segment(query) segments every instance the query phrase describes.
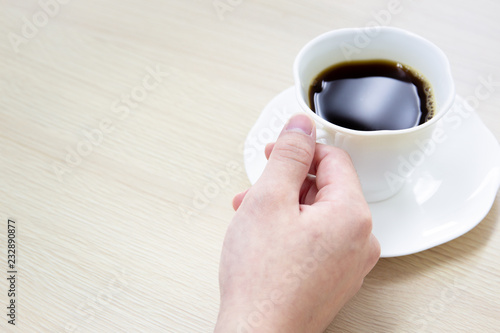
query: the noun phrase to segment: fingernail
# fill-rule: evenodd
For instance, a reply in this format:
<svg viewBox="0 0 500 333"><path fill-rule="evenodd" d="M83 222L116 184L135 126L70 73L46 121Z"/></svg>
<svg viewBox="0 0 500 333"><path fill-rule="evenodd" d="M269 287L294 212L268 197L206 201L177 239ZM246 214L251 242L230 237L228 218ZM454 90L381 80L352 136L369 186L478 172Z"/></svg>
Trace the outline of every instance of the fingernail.
<svg viewBox="0 0 500 333"><path fill-rule="evenodd" d="M304 114L300 114L292 117L288 122L285 128L285 130L290 131L296 131L301 132L307 135L311 135L314 127L313 123L311 118Z"/></svg>

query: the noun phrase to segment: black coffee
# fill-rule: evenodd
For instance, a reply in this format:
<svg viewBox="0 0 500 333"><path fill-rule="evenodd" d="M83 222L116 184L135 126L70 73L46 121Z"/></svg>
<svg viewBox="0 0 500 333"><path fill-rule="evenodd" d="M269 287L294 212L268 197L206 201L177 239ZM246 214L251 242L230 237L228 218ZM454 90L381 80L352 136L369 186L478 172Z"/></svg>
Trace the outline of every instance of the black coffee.
<svg viewBox="0 0 500 333"><path fill-rule="evenodd" d="M337 64L324 70L313 81L309 90L309 100L312 110L331 123L347 128L365 131L406 129L422 124L431 119L434 113L434 99L430 85L421 74L408 66L396 62L385 60L370 60L368 61L354 61Z"/></svg>

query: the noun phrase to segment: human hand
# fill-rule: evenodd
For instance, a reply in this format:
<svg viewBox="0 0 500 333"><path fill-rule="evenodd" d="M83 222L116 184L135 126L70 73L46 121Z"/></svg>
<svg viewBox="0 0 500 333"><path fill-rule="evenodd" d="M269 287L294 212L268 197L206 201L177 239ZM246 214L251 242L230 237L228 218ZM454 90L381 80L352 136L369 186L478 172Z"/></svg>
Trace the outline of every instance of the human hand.
<svg viewBox="0 0 500 333"><path fill-rule="evenodd" d="M318 333L324 331L340 309L360 288L364 278L376 263L380 255L380 245L372 233L372 222L369 208L363 196L357 175L348 154L338 148L315 143L315 124L307 115L296 115L290 119L275 144L266 146L266 155L269 160L259 180L248 190L235 196L233 203L236 213L228 228L222 249L219 278L221 297L220 310L215 332L260 332L297 332Z"/></svg>

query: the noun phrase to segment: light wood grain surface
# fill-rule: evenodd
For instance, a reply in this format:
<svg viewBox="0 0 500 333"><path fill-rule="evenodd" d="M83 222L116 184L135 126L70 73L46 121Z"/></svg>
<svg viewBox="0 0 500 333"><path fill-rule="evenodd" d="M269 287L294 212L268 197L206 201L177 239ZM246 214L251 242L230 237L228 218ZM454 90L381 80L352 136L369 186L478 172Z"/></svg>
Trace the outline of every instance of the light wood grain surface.
<svg viewBox="0 0 500 333"><path fill-rule="evenodd" d="M242 143L263 107L271 98L293 84L291 67L296 53L308 40L325 31L346 27L361 27L373 21L410 30L441 46L450 60L458 94L472 96L482 77L500 81L499 2L492 0L399 1L399 13L387 15L391 1L301 1L223 0L159 1L1 0L0 13L0 268L7 277L7 219L15 219L17 226L16 327L7 323L8 279L0 278L0 332L212 332L218 310L218 260L225 231L233 213L231 206L232 195L250 186L243 167ZM327 332L498 332L500 328L500 253L499 202L498 195L489 214L476 228L454 241L417 254L381 260L367 278L359 294L342 310ZM496 137L500 139L500 87L498 83L489 97L481 101L476 111Z"/></svg>

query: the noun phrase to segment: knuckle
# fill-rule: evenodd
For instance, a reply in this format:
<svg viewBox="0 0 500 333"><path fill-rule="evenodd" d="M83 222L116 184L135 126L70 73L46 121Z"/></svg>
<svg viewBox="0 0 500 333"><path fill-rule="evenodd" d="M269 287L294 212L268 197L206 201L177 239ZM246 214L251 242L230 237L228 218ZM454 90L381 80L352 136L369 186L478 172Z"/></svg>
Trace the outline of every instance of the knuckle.
<svg viewBox="0 0 500 333"><path fill-rule="evenodd" d="M310 163L312 159L312 153L310 150L309 146L304 143L300 142L296 142L286 143L286 142L281 144L274 147L273 152L275 152L275 158L286 162L290 161L304 165L305 167L309 167Z"/></svg>
<svg viewBox="0 0 500 333"><path fill-rule="evenodd" d="M351 157L348 152L340 148L332 146L333 154L334 158L340 163L347 165L353 165Z"/></svg>
<svg viewBox="0 0 500 333"><path fill-rule="evenodd" d="M372 218L371 213L369 209L364 207L362 207L358 209L356 216L356 223L358 231L359 236L363 238L365 238L371 234L372 230Z"/></svg>
<svg viewBox="0 0 500 333"><path fill-rule="evenodd" d="M347 161L351 162L351 158L348 152L343 149L335 147L336 149L336 154L339 158L344 160Z"/></svg>
<svg viewBox="0 0 500 333"><path fill-rule="evenodd" d="M376 263L380 257L381 253L381 248L380 244L373 234L371 237L373 238L371 251L373 263Z"/></svg>

